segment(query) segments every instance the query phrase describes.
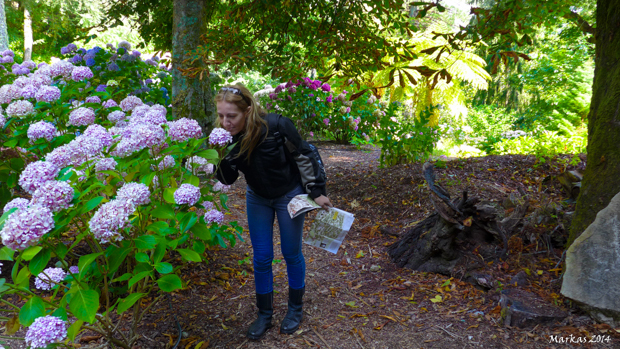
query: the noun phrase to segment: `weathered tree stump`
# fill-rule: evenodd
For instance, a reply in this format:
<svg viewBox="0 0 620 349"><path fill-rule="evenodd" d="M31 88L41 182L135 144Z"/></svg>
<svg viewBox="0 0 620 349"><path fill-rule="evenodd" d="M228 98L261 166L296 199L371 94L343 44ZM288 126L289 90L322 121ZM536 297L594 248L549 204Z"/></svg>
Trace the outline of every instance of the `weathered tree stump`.
<svg viewBox="0 0 620 349"><path fill-rule="evenodd" d="M496 221L497 213L493 206L481 204L479 199L475 197L469 198L467 191L463 192L462 198L451 200L448 192L435 182L435 176L432 163L424 163L423 172L428 187L431 192L430 198L435 208L436 212L432 214L401 235L401 239L388 247L388 253L392 259L398 266L420 271L441 273L450 276L463 255L463 251L458 249L458 239L476 238L485 240L489 242L496 240L503 243L503 248L498 257L506 257L508 244L507 236L514 228L523 216L526 210L522 206L514 210L514 214L500 222Z"/></svg>

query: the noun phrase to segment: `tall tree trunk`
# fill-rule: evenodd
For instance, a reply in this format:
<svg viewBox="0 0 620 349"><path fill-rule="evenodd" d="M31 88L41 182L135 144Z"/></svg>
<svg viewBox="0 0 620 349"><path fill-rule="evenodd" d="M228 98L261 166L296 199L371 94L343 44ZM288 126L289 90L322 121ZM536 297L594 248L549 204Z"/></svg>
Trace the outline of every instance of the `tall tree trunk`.
<svg viewBox="0 0 620 349"><path fill-rule="evenodd" d="M24 61L31 60L33 43L32 21L28 7L29 9L29 1L24 1L23 5L24 7L24 29L23 27L24 35L24 54L23 59Z"/></svg>
<svg viewBox="0 0 620 349"><path fill-rule="evenodd" d="M8 49L9 45L9 41L8 37L6 19L5 6L4 1L0 1L0 50L4 50Z"/></svg>
<svg viewBox="0 0 620 349"><path fill-rule="evenodd" d="M612 197L620 191L620 56L620 0L597 0L595 67L592 98L588 118L588 131L587 162L580 194L577 200L576 211L571 227L569 239L569 244L573 242L594 220L598 212L609 204Z"/></svg>
<svg viewBox="0 0 620 349"><path fill-rule="evenodd" d="M200 36L205 25L206 17L205 7L206 1L174 0L173 30L172 99L173 114L175 118L187 117L197 120L205 133L211 129L215 118L215 105L213 101L213 93L210 86L210 80L208 74L199 74L194 77L184 76L179 69L184 69L200 67L203 63L199 60L191 64L183 61L191 57L191 52L200 44Z"/></svg>

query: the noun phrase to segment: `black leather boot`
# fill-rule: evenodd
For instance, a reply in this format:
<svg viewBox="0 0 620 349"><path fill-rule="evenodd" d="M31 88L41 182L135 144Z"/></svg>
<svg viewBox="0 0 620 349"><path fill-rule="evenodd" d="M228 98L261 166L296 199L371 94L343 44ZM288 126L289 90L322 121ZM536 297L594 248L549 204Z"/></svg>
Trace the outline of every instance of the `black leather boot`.
<svg viewBox="0 0 620 349"><path fill-rule="evenodd" d="M288 310L286 315L284 319L281 324L280 333L290 334L294 333L299 327L302 320L303 312L303 296L305 292L305 288L299 289L295 289L289 288L289 293Z"/></svg>
<svg viewBox="0 0 620 349"><path fill-rule="evenodd" d="M265 333L268 329L272 327L273 303L273 292L265 294L256 294L256 304L259 310L258 313L258 317L250 326L247 332L246 336L250 339L256 340L261 338Z"/></svg>

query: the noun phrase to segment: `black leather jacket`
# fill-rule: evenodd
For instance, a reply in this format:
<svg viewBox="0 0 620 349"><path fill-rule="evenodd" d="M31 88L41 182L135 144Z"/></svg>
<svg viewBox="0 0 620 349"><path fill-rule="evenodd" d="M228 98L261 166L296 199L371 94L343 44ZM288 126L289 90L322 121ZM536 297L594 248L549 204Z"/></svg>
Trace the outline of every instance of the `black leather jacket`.
<svg viewBox="0 0 620 349"><path fill-rule="evenodd" d="M235 135L232 142L238 142L228 155L224 157L216 170L217 179L224 184L231 185L238 177L238 171L243 172L250 188L257 194L269 200L283 196L301 183L307 194L313 199L321 195L326 195L325 180L319 174L319 165L311 155L312 151L308 146L303 144L301 137L290 119L280 116L277 120L278 114L268 114L264 117L272 124L278 122L277 130L299 151L292 153L282 144L282 138L273 136L276 130L269 129L268 136L264 137L267 128L263 128L261 139L265 139L253 150L248 163L245 153L238 155L240 151L240 142L241 134Z"/></svg>

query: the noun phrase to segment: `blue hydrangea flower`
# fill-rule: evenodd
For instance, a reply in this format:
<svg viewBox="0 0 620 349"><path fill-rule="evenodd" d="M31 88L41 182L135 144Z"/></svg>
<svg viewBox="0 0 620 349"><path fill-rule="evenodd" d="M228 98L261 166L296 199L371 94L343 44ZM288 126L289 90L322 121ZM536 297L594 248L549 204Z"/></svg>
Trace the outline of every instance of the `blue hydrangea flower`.
<svg viewBox="0 0 620 349"><path fill-rule="evenodd" d="M97 85L96 92L102 92L106 91L107 85L103 84L102 84L98 86Z"/></svg>
<svg viewBox="0 0 620 349"><path fill-rule="evenodd" d="M109 64L108 65L107 69L110 71L120 71L120 67L115 63L113 62Z"/></svg>
<svg viewBox="0 0 620 349"><path fill-rule="evenodd" d="M92 66L96 64L96 63L95 59L91 58L90 58L86 60L86 65L88 66Z"/></svg>

